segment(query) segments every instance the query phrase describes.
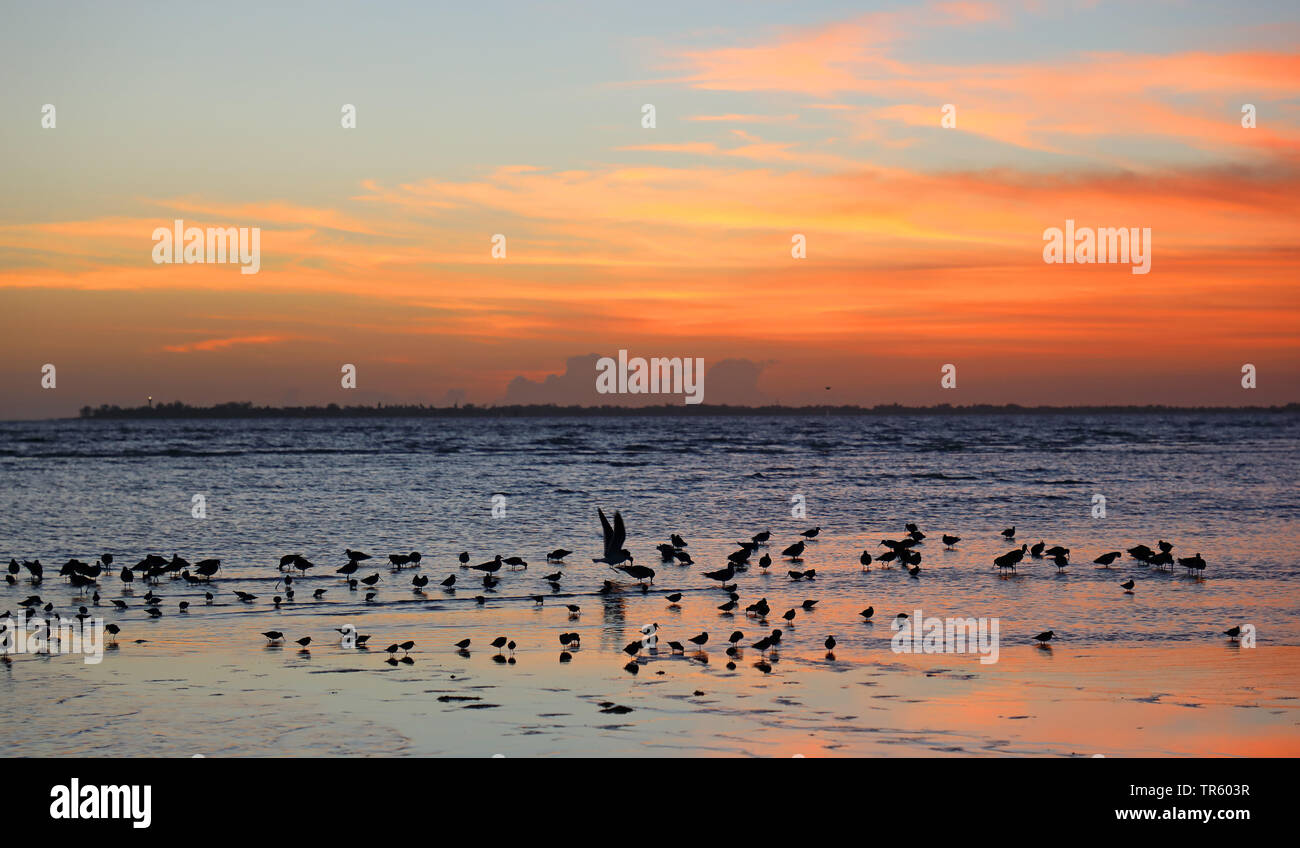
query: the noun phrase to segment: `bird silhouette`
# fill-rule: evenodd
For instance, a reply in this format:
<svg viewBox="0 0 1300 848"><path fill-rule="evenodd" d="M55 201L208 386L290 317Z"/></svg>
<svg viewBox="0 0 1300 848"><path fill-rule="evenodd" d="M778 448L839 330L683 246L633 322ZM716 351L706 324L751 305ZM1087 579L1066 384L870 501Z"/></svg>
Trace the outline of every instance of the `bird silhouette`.
<svg viewBox="0 0 1300 848"><path fill-rule="evenodd" d="M631 562L635 558L623 547L626 540L626 529L620 512L616 510L612 526L602 509L598 508L598 513L602 527L603 537L603 555L597 558L593 558L593 562L600 563L615 567L625 562Z"/></svg>
<svg viewBox="0 0 1300 848"><path fill-rule="evenodd" d="M496 554L494 559L472 566L471 569L480 571L490 575L500 570L503 564L503 558L500 554Z"/></svg>

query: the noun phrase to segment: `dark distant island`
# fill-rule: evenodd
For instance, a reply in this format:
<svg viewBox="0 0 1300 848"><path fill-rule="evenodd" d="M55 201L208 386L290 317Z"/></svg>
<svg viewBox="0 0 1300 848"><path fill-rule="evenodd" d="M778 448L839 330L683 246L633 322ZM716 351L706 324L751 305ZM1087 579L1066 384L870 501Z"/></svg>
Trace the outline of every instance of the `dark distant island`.
<svg viewBox="0 0 1300 848"><path fill-rule="evenodd" d="M250 402L229 402L207 407L191 406L180 401L125 408L114 405L81 408L80 419L241 419L264 418L363 418L392 417L469 418L520 417L771 416L1020 415L1163 414L1180 413L1246 413L1295 414L1300 411L1300 403L1290 403L1283 406L1189 407L1155 405L1139 406L1082 406L960 405L909 406L886 404L867 407L853 405L789 406L777 405L755 406L706 405L594 406L526 405L484 406L469 404L447 407L424 405L337 405L293 407L256 406Z"/></svg>

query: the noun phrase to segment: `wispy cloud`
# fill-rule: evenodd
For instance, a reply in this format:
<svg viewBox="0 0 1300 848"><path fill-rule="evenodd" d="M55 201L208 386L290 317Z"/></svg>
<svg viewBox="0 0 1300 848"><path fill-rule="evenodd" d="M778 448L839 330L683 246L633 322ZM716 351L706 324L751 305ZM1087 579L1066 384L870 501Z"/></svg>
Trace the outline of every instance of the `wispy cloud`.
<svg viewBox="0 0 1300 848"><path fill-rule="evenodd" d="M211 338L193 342L162 346L164 351L176 353L208 352L221 350L235 346L252 345L265 345L276 344L288 341L289 337L281 335L256 335L254 336L241 336L221 338Z"/></svg>

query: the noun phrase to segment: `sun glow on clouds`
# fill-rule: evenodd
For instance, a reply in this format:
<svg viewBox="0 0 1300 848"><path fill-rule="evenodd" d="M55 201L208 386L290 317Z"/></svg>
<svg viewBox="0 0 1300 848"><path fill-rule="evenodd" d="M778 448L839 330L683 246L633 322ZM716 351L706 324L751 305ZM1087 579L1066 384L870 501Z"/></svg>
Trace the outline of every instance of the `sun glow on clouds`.
<svg viewBox="0 0 1300 848"><path fill-rule="evenodd" d="M410 179L364 178L350 195L325 204L271 195L230 203L184 192L126 203L130 213L0 226L0 298L67 290L113 292L155 306L172 292L286 294L316 306L351 297L374 306L364 325L349 311L315 317L319 337L438 338L448 344L418 356L386 349L389 360L454 372L481 401L501 396L507 375L538 372L534 343L557 340L550 368L608 338L630 348L669 340L766 362L770 346L835 373L847 355L886 355L904 338L908 359L946 361L957 354L1007 363L1035 349L1034 371L1074 362L1082 345L1096 347L1095 362L1114 362L1128 339L1158 332L1130 368L1151 371L1180 362L1272 357L1283 394L1297 386L1294 228L1300 198L1300 127L1288 102L1300 82L1300 53L1062 51L1053 59L957 64L902 49L930 30L972 34L1025 17L999 4L956 2L728 37L711 46L658 45L675 75L646 85L646 101L659 86L691 100L678 119L662 109L655 131L629 125L602 157L466 164L458 170L412 163ZM1041 261L1041 233L1069 217L1086 226L1151 226L1156 244L1152 274L1139 279L1112 268L1047 268ZM250 278L229 266L153 266L148 234L177 216L194 226L261 226L263 270ZM300 338L293 309L279 306L260 317L256 331L187 314L199 342L169 334L151 349L232 357ZM152 368L147 358L92 336L79 340L127 372ZM492 345L500 357L475 372L453 354L457 341ZM118 334L150 331L125 306L106 320ZM1263 118L1254 130L1239 124L1241 102L1256 103ZM807 235L808 260L790 259L790 238ZM492 259L489 237L507 235L508 260ZM957 129L938 126L944 103L957 105ZM10 329L16 339L34 330L20 323Z"/></svg>
<svg viewBox="0 0 1300 848"><path fill-rule="evenodd" d="M176 353L207 352L220 350L237 345L263 345L274 344L288 340L288 336L272 335L261 335L221 338L213 338L190 343L170 345L163 345L163 350Z"/></svg>

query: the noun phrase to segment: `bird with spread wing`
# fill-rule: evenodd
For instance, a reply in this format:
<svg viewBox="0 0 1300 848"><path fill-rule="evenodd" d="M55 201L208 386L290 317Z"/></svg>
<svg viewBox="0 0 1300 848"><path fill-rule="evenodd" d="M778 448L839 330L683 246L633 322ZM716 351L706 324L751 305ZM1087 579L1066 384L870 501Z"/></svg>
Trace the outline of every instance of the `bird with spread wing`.
<svg viewBox="0 0 1300 848"><path fill-rule="evenodd" d="M620 512L616 511L612 526L602 509L597 508L603 531L603 557L593 558L593 562L606 564L615 569L623 572L639 581L647 579L653 580L654 570L645 566L634 565L634 558L627 549L623 547L626 541L626 529Z"/></svg>

